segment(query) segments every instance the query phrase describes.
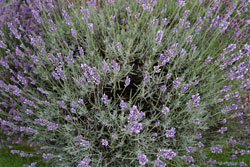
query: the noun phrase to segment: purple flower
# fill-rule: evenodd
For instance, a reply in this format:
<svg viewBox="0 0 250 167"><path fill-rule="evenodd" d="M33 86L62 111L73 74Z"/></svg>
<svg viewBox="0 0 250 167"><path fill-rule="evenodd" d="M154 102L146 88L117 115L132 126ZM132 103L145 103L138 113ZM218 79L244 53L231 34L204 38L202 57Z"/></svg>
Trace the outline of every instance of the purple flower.
<svg viewBox="0 0 250 167"><path fill-rule="evenodd" d="M144 115L145 117L145 113L141 112L140 113L136 105L132 105L134 106L130 109L130 114L128 118L128 122L138 120L136 119L141 119Z"/></svg>
<svg viewBox="0 0 250 167"><path fill-rule="evenodd" d="M101 99L105 105L106 104L109 102L108 97L105 93L104 93L102 97L101 98Z"/></svg>
<svg viewBox="0 0 250 167"><path fill-rule="evenodd" d="M0 48L6 49L7 46L6 45L4 42L0 40Z"/></svg>
<svg viewBox="0 0 250 167"><path fill-rule="evenodd" d="M140 15L141 14L137 12L135 15L135 18L138 19Z"/></svg>
<svg viewBox="0 0 250 167"><path fill-rule="evenodd" d="M62 10L62 15L63 15L67 25L73 25L71 22L70 16L68 14L65 10Z"/></svg>
<svg viewBox="0 0 250 167"><path fill-rule="evenodd" d="M127 87L130 83L131 79L127 76L125 81L125 85L123 86Z"/></svg>
<svg viewBox="0 0 250 167"><path fill-rule="evenodd" d="M193 146L188 146L186 149L187 152L191 152L192 153L196 151L196 148L192 147Z"/></svg>
<svg viewBox="0 0 250 167"><path fill-rule="evenodd" d="M160 70L160 66L154 66L154 72L156 73L160 73L161 69Z"/></svg>
<svg viewBox="0 0 250 167"><path fill-rule="evenodd" d="M167 88L166 85L162 85L160 88L161 91L164 92L165 92Z"/></svg>
<svg viewBox="0 0 250 167"><path fill-rule="evenodd" d="M89 167L89 164L91 160L87 158L83 158L85 159L82 159L80 163L79 163L77 167Z"/></svg>
<svg viewBox="0 0 250 167"><path fill-rule="evenodd" d="M108 141L105 139L100 140L102 141L102 146L108 146Z"/></svg>
<svg viewBox="0 0 250 167"><path fill-rule="evenodd" d="M178 7L182 7L186 5L186 4L185 0L177 0L177 5Z"/></svg>
<svg viewBox="0 0 250 167"><path fill-rule="evenodd" d="M28 109L24 112L28 115L30 115L34 113L30 110Z"/></svg>
<svg viewBox="0 0 250 167"><path fill-rule="evenodd" d="M93 23L89 23L88 26L90 32L93 33Z"/></svg>
<svg viewBox="0 0 250 167"><path fill-rule="evenodd" d="M178 88L179 87L181 82L181 78L177 77L175 81L173 81L173 84L175 88Z"/></svg>
<svg viewBox="0 0 250 167"><path fill-rule="evenodd" d="M188 163L194 162L194 160L192 156L188 156L184 155L183 158L185 161L190 162Z"/></svg>
<svg viewBox="0 0 250 167"><path fill-rule="evenodd" d="M157 35L155 39L156 42L159 46L161 43L163 35L163 31L161 30L160 29L157 33Z"/></svg>
<svg viewBox="0 0 250 167"><path fill-rule="evenodd" d="M187 42L190 43L192 42L193 35L189 35L186 39Z"/></svg>
<svg viewBox="0 0 250 167"><path fill-rule="evenodd" d="M88 82L91 82L98 85L99 83L100 85L100 82L101 78L95 67L92 68L88 66L85 64L81 64L81 68L82 68L84 72L84 76L87 78Z"/></svg>
<svg viewBox="0 0 250 167"><path fill-rule="evenodd" d="M144 82L148 82L150 79L151 78L153 77L149 75L148 71L146 71L144 75L145 75L144 78Z"/></svg>
<svg viewBox="0 0 250 167"><path fill-rule="evenodd" d="M132 121L134 122L130 123L130 133L131 135L134 131L136 134L140 133L141 129L142 131L142 123L138 123L137 121Z"/></svg>
<svg viewBox="0 0 250 167"><path fill-rule="evenodd" d="M53 157L53 154L48 153L48 154L43 153L43 157L44 159L48 159Z"/></svg>
<svg viewBox="0 0 250 167"><path fill-rule="evenodd" d="M119 41L116 46L116 47L119 53L121 50L121 45Z"/></svg>
<svg viewBox="0 0 250 167"><path fill-rule="evenodd" d="M119 66L117 62L114 60L111 61L112 67L113 69L117 71L119 70Z"/></svg>
<svg viewBox="0 0 250 167"><path fill-rule="evenodd" d="M170 130L166 130L165 136L167 137L165 138L173 138L175 136L176 130L175 128L171 128Z"/></svg>
<svg viewBox="0 0 250 167"><path fill-rule="evenodd" d="M169 72L166 76L166 80L167 79L171 78L172 74L170 73Z"/></svg>
<svg viewBox="0 0 250 167"><path fill-rule="evenodd" d="M156 127L160 126L160 122L156 122L154 127Z"/></svg>
<svg viewBox="0 0 250 167"><path fill-rule="evenodd" d="M120 105L118 105L122 108L120 109L124 109L126 106L126 102L125 104L124 100L121 100Z"/></svg>
<svg viewBox="0 0 250 167"><path fill-rule="evenodd" d="M78 101L79 104L83 104L84 103L83 99L79 98Z"/></svg>
<svg viewBox="0 0 250 167"><path fill-rule="evenodd" d="M154 133L156 132L152 133L152 137L154 137L158 136L158 133Z"/></svg>
<svg viewBox="0 0 250 167"><path fill-rule="evenodd" d="M204 144L202 142L198 142L198 146L199 148L204 147Z"/></svg>
<svg viewBox="0 0 250 167"><path fill-rule="evenodd" d="M77 35L76 31L72 28L71 29L71 33L74 38L77 39Z"/></svg>
<svg viewBox="0 0 250 167"><path fill-rule="evenodd" d="M209 64L207 63L211 62L212 59L214 59L210 56L208 56L205 62L205 64Z"/></svg>
<svg viewBox="0 0 250 167"><path fill-rule="evenodd" d="M224 134L224 132L228 130L228 128L226 127L220 127L222 128L218 130L219 133Z"/></svg>
<svg viewBox="0 0 250 167"><path fill-rule="evenodd" d="M183 48L182 47L180 54L181 56L185 56L186 52L187 51Z"/></svg>
<svg viewBox="0 0 250 167"><path fill-rule="evenodd" d="M106 72L110 70L110 69L109 65L105 64L103 66L103 70Z"/></svg>
<svg viewBox="0 0 250 167"><path fill-rule="evenodd" d="M163 18L161 23L163 24L161 25L165 25L167 22L167 18Z"/></svg>
<svg viewBox="0 0 250 167"><path fill-rule="evenodd" d="M165 163L159 159L158 159L153 162L154 164L154 166L159 167L165 167L166 165L166 163Z"/></svg>
<svg viewBox="0 0 250 167"><path fill-rule="evenodd" d="M65 118L66 121L68 121L72 120L71 116L69 115L68 114Z"/></svg>
<svg viewBox="0 0 250 167"><path fill-rule="evenodd" d="M159 60L158 59L158 64L159 66L163 66L170 61L170 57L169 56L165 54L161 54Z"/></svg>
<svg viewBox="0 0 250 167"><path fill-rule="evenodd" d="M84 52L83 48L79 46L78 49L80 54L83 55L84 53Z"/></svg>
<svg viewBox="0 0 250 167"><path fill-rule="evenodd" d="M195 107L199 106L200 101L200 97L198 92L197 94L193 95L192 94L192 98L193 99L189 100L188 104L188 108L191 108L191 106L195 106Z"/></svg>
<svg viewBox="0 0 250 167"><path fill-rule="evenodd" d="M212 147L211 148L211 152L214 153L222 153L222 146L221 145L217 145Z"/></svg>
<svg viewBox="0 0 250 167"><path fill-rule="evenodd" d="M148 161L147 156L143 154L139 153L138 152L137 157L139 161L140 166L141 165L145 165Z"/></svg>
<svg viewBox="0 0 250 167"><path fill-rule="evenodd" d="M164 115L168 114L170 112L169 108L164 105L163 104L163 109L161 111Z"/></svg>
<svg viewBox="0 0 250 167"><path fill-rule="evenodd" d="M200 125L200 119L198 118L196 118L194 122L194 123L198 125L199 123Z"/></svg>
<svg viewBox="0 0 250 167"><path fill-rule="evenodd" d="M63 100L61 101L57 101L57 104L59 104L61 108L66 109L67 108L64 101Z"/></svg>
<svg viewBox="0 0 250 167"><path fill-rule="evenodd" d="M171 150L173 149L166 149L168 150L165 149L161 150L161 148L158 152L157 157L160 158L160 157L170 159L168 160L172 160L176 155L176 153Z"/></svg>

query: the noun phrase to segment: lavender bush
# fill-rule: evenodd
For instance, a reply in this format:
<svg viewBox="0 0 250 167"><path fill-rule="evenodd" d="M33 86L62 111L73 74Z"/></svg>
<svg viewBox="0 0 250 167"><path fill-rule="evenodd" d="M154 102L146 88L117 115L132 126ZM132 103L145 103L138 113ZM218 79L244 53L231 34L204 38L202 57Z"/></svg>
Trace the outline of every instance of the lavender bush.
<svg viewBox="0 0 250 167"><path fill-rule="evenodd" d="M4 7L0 11L3 15L0 20L2 28L0 41L1 65L1 78L0 82L1 102L0 122L1 132L9 136L7 140L2 140L2 143L10 144L21 143L25 137L36 150L36 154L51 162L56 166L70 167L105 166L206 166L208 162L208 150L215 154L219 154L224 150L220 142L226 141L227 137L222 135L229 130L220 123L240 116L249 117L248 111L241 107L240 95L246 92L249 87L250 48L249 31L249 10L249 1L213 1L179 0L175 1L153 0L110 0L99 3L94 0L90 1L26 1L15 1L11 4ZM22 18L15 10L26 13L28 18ZM235 32L236 37L221 40ZM19 18L20 22L13 21L14 18ZM235 26L233 20L240 23ZM5 0L0 3L6 5ZM12 15L7 15L11 11Z"/></svg>

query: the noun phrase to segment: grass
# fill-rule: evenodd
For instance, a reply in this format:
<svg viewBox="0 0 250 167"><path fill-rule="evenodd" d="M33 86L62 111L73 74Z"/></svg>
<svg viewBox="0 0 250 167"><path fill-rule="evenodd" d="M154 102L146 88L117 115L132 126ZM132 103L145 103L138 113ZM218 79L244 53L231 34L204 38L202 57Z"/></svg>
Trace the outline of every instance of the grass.
<svg viewBox="0 0 250 167"><path fill-rule="evenodd" d="M19 155L15 154L11 154L9 149L1 149L0 152L0 167L21 167L25 164L31 164L32 162L36 162L41 159L37 157L30 157L32 158L26 157L20 157ZM37 163L37 166L41 167L45 167L45 164L40 162L41 163Z"/></svg>

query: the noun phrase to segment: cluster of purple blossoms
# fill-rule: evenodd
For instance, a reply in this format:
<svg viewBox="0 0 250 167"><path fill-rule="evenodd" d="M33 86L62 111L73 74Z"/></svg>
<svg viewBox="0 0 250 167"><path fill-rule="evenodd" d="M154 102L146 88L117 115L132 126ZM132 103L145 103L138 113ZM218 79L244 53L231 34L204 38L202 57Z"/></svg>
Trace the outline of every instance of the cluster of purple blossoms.
<svg viewBox="0 0 250 167"><path fill-rule="evenodd" d="M144 166L148 161L147 156L143 154L139 153L138 152L137 157L139 161L139 164Z"/></svg>
<svg viewBox="0 0 250 167"><path fill-rule="evenodd" d="M71 19L67 12L64 10L62 10L62 14L65 20L67 25L72 26L73 25L71 21Z"/></svg>
<svg viewBox="0 0 250 167"><path fill-rule="evenodd" d="M222 153L223 151L222 150L222 146L221 145L218 145L211 147L211 153Z"/></svg>
<svg viewBox="0 0 250 167"><path fill-rule="evenodd" d="M64 75L62 67L64 66L60 65L55 68L55 71L52 72L51 74L56 80L63 79L61 80L65 80L68 78Z"/></svg>
<svg viewBox="0 0 250 167"><path fill-rule="evenodd" d="M188 163L194 162L194 158L191 156L184 155L183 158L186 162L190 162Z"/></svg>
<svg viewBox="0 0 250 167"><path fill-rule="evenodd" d="M102 139L101 142L102 142L102 146L108 146L108 141L106 139Z"/></svg>
<svg viewBox="0 0 250 167"><path fill-rule="evenodd" d="M134 131L136 134L140 133L141 129L142 131L142 123L136 122L138 121L134 121L130 123L130 133L131 135Z"/></svg>
<svg viewBox="0 0 250 167"><path fill-rule="evenodd" d="M100 83L101 78L95 67L92 67L92 68L85 64L81 64L81 68L82 68L84 72L84 76L87 78L88 82L90 82L99 85L97 84L101 84Z"/></svg>
<svg viewBox="0 0 250 167"><path fill-rule="evenodd" d="M82 159L81 162L76 166L79 167L89 167L89 164L91 160L87 158Z"/></svg>
<svg viewBox="0 0 250 167"><path fill-rule="evenodd" d="M222 128L218 130L219 133L224 134L224 132L225 132L229 129L226 127L220 127Z"/></svg>
<svg viewBox="0 0 250 167"><path fill-rule="evenodd" d="M186 5L186 1L184 0L177 0L177 6L180 7L184 7Z"/></svg>
<svg viewBox="0 0 250 167"><path fill-rule="evenodd" d="M188 104L187 104L189 109L193 106L197 107L198 105L199 107L200 99L199 93L198 93L194 95L192 95L192 99L190 100L189 100Z"/></svg>
<svg viewBox="0 0 250 167"><path fill-rule="evenodd" d="M146 115L145 114L144 112L141 112L138 110L136 105L132 105L134 106L130 109L130 113L128 119L128 123L130 126L130 133L131 135L134 131L136 134L140 133L140 132L142 129L142 123L140 123L136 120L139 120Z"/></svg>
<svg viewBox="0 0 250 167"><path fill-rule="evenodd" d="M233 110L239 110L240 108L240 106L236 104L231 104L233 105L227 106L220 111L224 114L225 114Z"/></svg>
<svg viewBox="0 0 250 167"><path fill-rule="evenodd" d="M22 166L24 167L35 167L37 163L38 162L34 162L30 164L31 165L25 164Z"/></svg>
<svg viewBox="0 0 250 167"><path fill-rule="evenodd" d="M159 58L158 63L159 66L163 66L170 61L170 57L166 54L161 54Z"/></svg>
<svg viewBox="0 0 250 167"><path fill-rule="evenodd" d="M165 167L166 165L166 163L165 163L159 159L158 159L154 161L153 160L154 166L155 167Z"/></svg>
<svg viewBox="0 0 250 167"><path fill-rule="evenodd" d="M53 123L46 120L40 119L35 119L36 122L43 126L47 126L47 127L49 131L56 130L58 128L58 124Z"/></svg>
<svg viewBox="0 0 250 167"><path fill-rule="evenodd" d="M78 142L80 142L75 144L78 145L79 145L84 147L90 144L90 142L85 140L84 140L82 135L81 135L74 137L73 140Z"/></svg>
<svg viewBox="0 0 250 167"><path fill-rule="evenodd" d="M178 48L179 43L176 43L172 44L172 45L170 49L164 51L164 54L167 55L168 55L174 58L178 53L177 46Z"/></svg>
<svg viewBox="0 0 250 167"><path fill-rule="evenodd" d="M30 109L26 109L25 113L28 115L34 114L33 113Z"/></svg>
<svg viewBox="0 0 250 167"><path fill-rule="evenodd" d="M118 105L122 108L120 109L124 109L126 106L126 102L125 104L124 100L121 100L120 105Z"/></svg>
<svg viewBox="0 0 250 167"><path fill-rule="evenodd" d="M175 137L176 129L174 128L169 129L171 130L166 130L165 136L167 137L165 138L171 138Z"/></svg>
<svg viewBox="0 0 250 167"><path fill-rule="evenodd" d="M223 49L223 55L227 54L234 51L236 48L237 47L236 44L231 44L226 47L228 48Z"/></svg>
<svg viewBox="0 0 250 167"><path fill-rule="evenodd" d="M170 160L172 160L177 154L176 153L171 150L173 149L166 149L168 150L164 149L162 150L161 148L158 152L157 157L157 159L162 158L160 157L165 158L166 158Z"/></svg>
<svg viewBox="0 0 250 167"><path fill-rule="evenodd" d="M59 104L61 108L66 109L68 107L64 104L66 103L62 100L61 101L57 101L57 104Z"/></svg>
<svg viewBox="0 0 250 167"><path fill-rule="evenodd" d="M191 152L192 153L196 151L196 148L191 146L188 146L186 149L187 152Z"/></svg>
<svg viewBox="0 0 250 167"><path fill-rule="evenodd" d="M164 105L163 106L163 107L161 111L164 115L168 114L170 111L170 109Z"/></svg>
<svg viewBox="0 0 250 167"><path fill-rule="evenodd" d="M133 105L131 109L130 108L130 113L128 118L128 122L134 121L138 119L141 119L144 115L145 117L145 113L144 112L140 112L137 107L136 105Z"/></svg>
<svg viewBox="0 0 250 167"><path fill-rule="evenodd" d="M104 93L102 97L101 98L101 99L105 105L106 104L109 102L108 96Z"/></svg>

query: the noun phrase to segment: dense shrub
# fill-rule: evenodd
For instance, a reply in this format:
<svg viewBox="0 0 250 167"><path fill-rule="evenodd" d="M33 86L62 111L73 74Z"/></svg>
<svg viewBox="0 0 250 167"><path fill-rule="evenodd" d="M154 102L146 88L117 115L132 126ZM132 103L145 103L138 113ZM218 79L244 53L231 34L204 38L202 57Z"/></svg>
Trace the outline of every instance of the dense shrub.
<svg viewBox="0 0 250 167"><path fill-rule="evenodd" d="M8 25L1 34L0 46L2 79L0 81L1 103L0 123L2 132L9 135L9 141L16 143L22 142L22 137L26 136L32 145L40 147L36 154L42 154L43 158L51 161L56 166L75 166L79 167L92 166L164 166L168 165L177 166L199 165L203 166L207 164L207 147L214 153L221 153L223 149L220 142L226 140L225 136L208 135L215 132L226 133L227 129L223 124L228 119L243 116L249 116L247 110L242 110L241 103L236 101L249 85L250 50L248 28L244 23L249 24L247 7L248 1L233 2L182 0L175 1L153 0L149 1L135 0L109 0L99 6L95 1L81 2L67 2L45 3L41 1L32 1L37 7L30 5L24 8L32 11L29 15L34 17L22 19L20 25L24 22L29 23L22 29L27 30L22 32L18 26L11 26L12 19L1 19L1 25ZM221 39L236 30L237 37L225 40ZM238 26L230 24L239 17L243 20ZM2 12L13 11L4 7ZM34 31L29 22L35 25ZM28 4L25 0L21 4ZM20 137L16 141L16 135Z"/></svg>

